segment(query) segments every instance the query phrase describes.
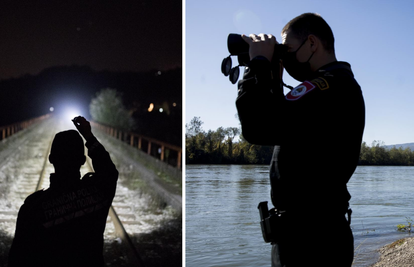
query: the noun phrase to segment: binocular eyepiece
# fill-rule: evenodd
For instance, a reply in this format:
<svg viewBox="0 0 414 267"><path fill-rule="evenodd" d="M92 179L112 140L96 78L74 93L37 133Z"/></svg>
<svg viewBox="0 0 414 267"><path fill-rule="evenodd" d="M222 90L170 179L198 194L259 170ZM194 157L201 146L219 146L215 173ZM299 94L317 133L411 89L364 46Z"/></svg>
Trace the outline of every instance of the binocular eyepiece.
<svg viewBox="0 0 414 267"><path fill-rule="evenodd" d="M250 60L249 55L249 44L245 42L242 38L240 34L231 33L228 37L227 42L228 49L230 53L230 55L222 61L221 70L224 75L229 77L232 84L234 84L237 82L240 73L239 66L247 66ZM234 55L238 57L238 61L239 65L232 68L232 61L231 56Z"/></svg>
<svg viewBox="0 0 414 267"><path fill-rule="evenodd" d="M249 52L249 44L245 42L240 34L230 33L227 39L228 52L229 50L230 55L222 61L221 70L224 75L229 77L229 78L233 85L237 82L240 73L239 68L241 66L247 66L250 61ZM284 56L287 50L285 46L281 44L276 44L273 56L272 62L275 62L280 59ZM232 63L231 56L238 56L238 66L232 68Z"/></svg>

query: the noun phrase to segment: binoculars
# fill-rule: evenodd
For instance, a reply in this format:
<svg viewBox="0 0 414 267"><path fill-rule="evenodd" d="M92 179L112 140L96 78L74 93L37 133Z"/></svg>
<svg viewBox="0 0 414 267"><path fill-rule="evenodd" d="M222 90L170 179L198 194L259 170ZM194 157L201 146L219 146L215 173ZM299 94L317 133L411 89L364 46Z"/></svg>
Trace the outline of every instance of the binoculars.
<svg viewBox="0 0 414 267"><path fill-rule="evenodd" d="M240 72L239 67L242 66L247 66L250 61L249 52L249 44L245 42L240 34L232 33L228 35L227 42L228 50L230 54L227 58L223 59L221 67L222 72L225 76L229 76L229 79L233 85L236 83L239 77ZM281 44L276 44L273 56L272 62L277 62L274 60L279 60L286 54L287 50L285 46ZM238 56L238 66L232 68L232 61L231 56Z"/></svg>

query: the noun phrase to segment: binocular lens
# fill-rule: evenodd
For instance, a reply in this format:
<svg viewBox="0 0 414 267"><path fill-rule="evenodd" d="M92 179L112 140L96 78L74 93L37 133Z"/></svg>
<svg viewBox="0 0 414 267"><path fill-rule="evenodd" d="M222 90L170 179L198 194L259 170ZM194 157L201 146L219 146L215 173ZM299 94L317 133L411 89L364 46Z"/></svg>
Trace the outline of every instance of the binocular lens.
<svg viewBox="0 0 414 267"><path fill-rule="evenodd" d="M228 76L230 74L232 63L231 57L230 56L224 59L223 60L221 68L222 72L225 76Z"/></svg>
<svg viewBox="0 0 414 267"><path fill-rule="evenodd" d="M232 68L232 60L230 56L226 57L228 58L223 59L221 66L221 70L222 72L225 76L229 76L229 79L233 85L234 84L237 82L240 73L239 66Z"/></svg>
<svg viewBox="0 0 414 267"><path fill-rule="evenodd" d="M230 74L229 79L233 85L234 84L238 81L236 80L238 80L240 71L239 72L239 67L237 67L239 66L235 67L230 70Z"/></svg>

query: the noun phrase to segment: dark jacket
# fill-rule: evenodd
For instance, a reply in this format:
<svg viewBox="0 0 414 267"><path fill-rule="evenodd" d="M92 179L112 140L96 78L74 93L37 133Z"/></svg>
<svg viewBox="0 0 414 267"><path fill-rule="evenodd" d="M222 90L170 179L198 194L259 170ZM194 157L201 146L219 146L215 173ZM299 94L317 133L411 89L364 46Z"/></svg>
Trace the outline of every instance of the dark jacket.
<svg viewBox="0 0 414 267"><path fill-rule="evenodd" d="M334 62L323 67L314 73L314 77L304 82L285 95L278 79L274 79L278 74L274 75L270 62L260 57L252 60L238 86L239 94L236 103L241 124L243 137L249 142L254 144L275 146L271 167L272 201L276 208L282 209L293 212L311 212L318 208L328 212L346 212L350 197L346 185L357 166L365 121L365 107L361 90L353 75L349 64L345 62Z"/></svg>
<svg viewBox="0 0 414 267"><path fill-rule="evenodd" d="M88 153L92 160L95 173L88 173L80 180L80 174L76 176L66 177L50 174L50 187L46 190L40 190L27 197L19 211L14 239L9 255L9 266L103 266L103 236L108 212L115 194L118 172L108 153L95 137L87 141Z"/></svg>

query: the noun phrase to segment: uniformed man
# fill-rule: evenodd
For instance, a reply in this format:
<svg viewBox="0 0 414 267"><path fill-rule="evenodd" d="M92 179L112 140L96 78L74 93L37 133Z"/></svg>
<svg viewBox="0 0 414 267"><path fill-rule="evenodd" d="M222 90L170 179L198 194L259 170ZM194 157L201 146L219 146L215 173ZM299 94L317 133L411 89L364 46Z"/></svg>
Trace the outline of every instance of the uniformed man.
<svg viewBox="0 0 414 267"><path fill-rule="evenodd" d="M103 236L109 209L114 198L118 176L118 172L108 153L91 132L91 127L88 121L82 117L77 117L73 121L77 129L86 140L89 155L92 159L95 172L86 174L81 180L80 167L85 163L84 146L82 138L76 130L70 130L57 133L52 144L49 160L54 166L55 172L50 175L50 187L46 190L40 190L27 197L18 214L15 235L9 254L9 267L19 266L100 266L104 266L103 253Z"/></svg>
<svg viewBox="0 0 414 267"><path fill-rule="evenodd" d="M242 36L249 45L250 62L238 86L239 94L236 103L244 137L250 143L275 146L270 173L273 206L283 214L277 237L272 244L272 266L300 267L307 266L351 266L353 259L353 236L350 227L349 193L347 189L347 183L357 166L365 121L365 110L363 97L359 86L348 63L337 61L334 46L334 37L330 27L321 16L311 13L305 13L291 20L282 30L282 43L287 51L282 58L283 67L290 75L301 83L287 94L283 94L281 63L272 61L276 40L274 36L265 34Z"/></svg>

